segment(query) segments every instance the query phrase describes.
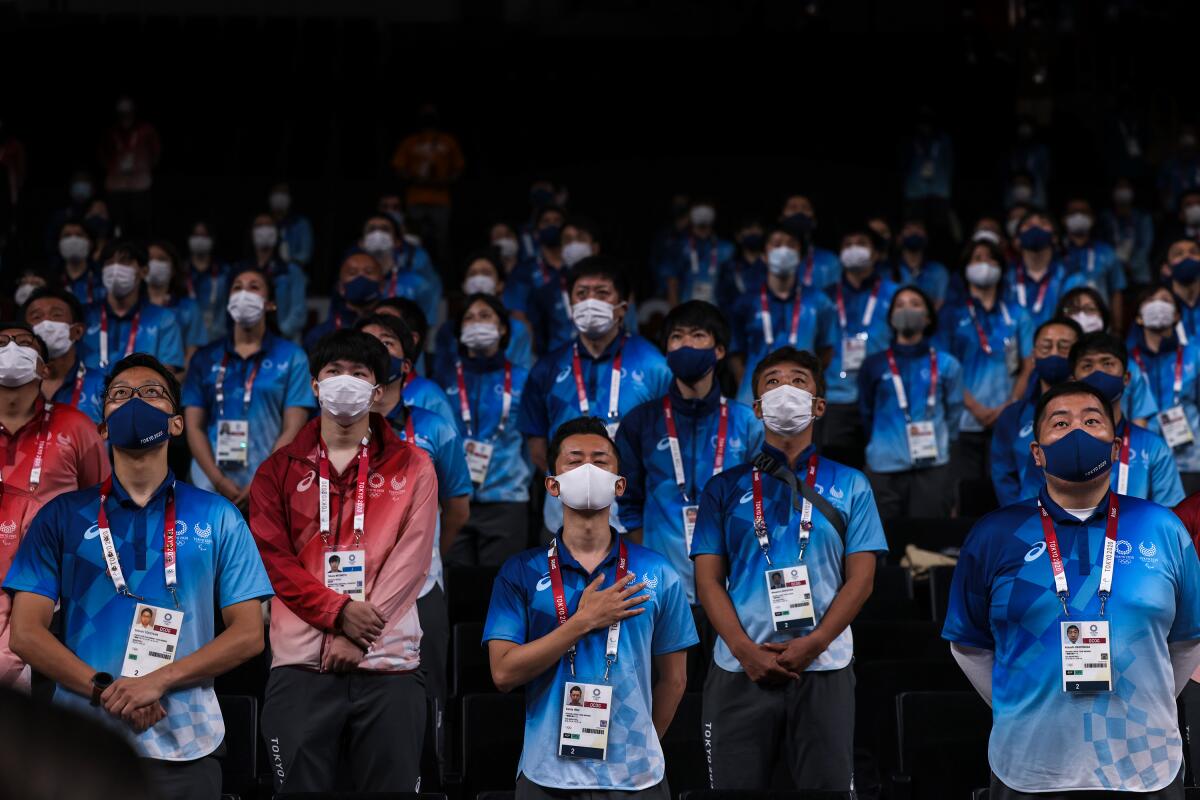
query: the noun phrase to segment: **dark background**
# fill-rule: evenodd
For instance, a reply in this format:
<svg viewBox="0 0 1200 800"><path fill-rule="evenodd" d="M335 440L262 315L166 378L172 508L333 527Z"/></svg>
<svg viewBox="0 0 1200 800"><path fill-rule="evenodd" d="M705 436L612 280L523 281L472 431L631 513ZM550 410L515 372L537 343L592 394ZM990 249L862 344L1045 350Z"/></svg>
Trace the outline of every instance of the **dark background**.
<svg viewBox="0 0 1200 800"><path fill-rule="evenodd" d="M357 234L380 189L392 185L389 158L424 100L438 103L446 128L460 137L468 167L455 192L454 246L459 254L483 242L490 220L524 221L530 180L543 175L568 187L571 210L596 217L605 229L606 248L642 265L654 231L666 222L670 193L680 190L715 196L723 235L745 213L774 217L785 192L809 192L818 203L818 243L831 246L838 229L876 211L899 214L898 148L923 104L931 105L954 138L957 158L954 205L968 227L979 214L1000 212L1002 158L1013 139L1018 112L1033 114L1056 159L1056 211L1068 190L1106 198L1113 170L1104 163L1118 107L1137 115L1147 126L1151 162L1168 152L1180 122L1192 119L1200 76L1197 12L1182 2L973 3L815 2L399 2L115 2L0 2L0 114L8 131L28 148L29 177L7 268L44 265L44 219L64 201L71 171L90 167L100 184L95 148L120 93L129 92L163 139L163 156L155 186L157 231L182 243L189 221L202 216L215 223L219 258L244 255L251 215L265 208L267 188L276 179L292 181L294 209L311 217L316 231L315 290L328 286L331 263ZM457 276L457 262L441 270Z"/></svg>

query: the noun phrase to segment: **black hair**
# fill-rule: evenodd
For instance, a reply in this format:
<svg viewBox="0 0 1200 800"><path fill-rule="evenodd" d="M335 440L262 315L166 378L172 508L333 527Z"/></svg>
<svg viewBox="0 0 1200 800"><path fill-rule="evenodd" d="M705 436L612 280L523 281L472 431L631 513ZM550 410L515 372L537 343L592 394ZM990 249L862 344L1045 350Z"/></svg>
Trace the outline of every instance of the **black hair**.
<svg viewBox="0 0 1200 800"><path fill-rule="evenodd" d="M565 222L566 216L566 212L564 208L558 205L551 203L540 207L536 209L533 220L535 230L540 223L543 217L548 213L555 212L562 216Z"/></svg>
<svg viewBox="0 0 1200 800"><path fill-rule="evenodd" d="M1060 299L1056 311L1056 316L1068 317L1066 309L1081 296L1085 296L1092 300L1099 310L1103 325L1103 330L1109 330L1111 323L1111 313L1102 295L1096 290L1089 286L1078 286L1065 293Z"/></svg>
<svg viewBox="0 0 1200 800"><path fill-rule="evenodd" d="M1053 215L1047 210L1038 206L1026 205L1026 211L1019 219L1016 228L1018 238L1022 227L1029 220L1034 217L1039 217L1045 220L1049 225L1052 235L1058 236L1058 229Z"/></svg>
<svg viewBox="0 0 1200 800"><path fill-rule="evenodd" d="M402 235L396 220L384 212L375 211L367 216L363 224L364 229L373 220L377 219L384 220L390 226L393 237L398 238Z"/></svg>
<svg viewBox="0 0 1200 800"><path fill-rule="evenodd" d="M980 247L984 247L987 251L990 257L1003 271L1007 263L1007 258L1002 247L998 244L986 239L980 240L971 240L967 242L962 259L964 267L972 262L972 255L975 250Z"/></svg>
<svg viewBox="0 0 1200 800"><path fill-rule="evenodd" d="M464 259L462 269L462 275L464 279L472 264L477 261L481 260L486 261L494 267L498 282L505 279L505 271L500 257L498 248L494 247L487 247L474 250Z"/></svg>
<svg viewBox="0 0 1200 800"><path fill-rule="evenodd" d="M366 366L372 372L376 385L385 383L390 371L390 356L383 344L375 337L357 330L340 329L331 332L322 337L312 348L309 359L310 373L315 380L326 364L339 360Z"/></svg>
<svg viewBox="0 0 1200 800"><path fill-rule="evenodd" d="M810 236L797 225L789 222L779 222L767 227L764 238L764 251L766 247L766 243L771 237L776 232L782 233L792 238L799 243L798 252L802 259L807 257L808 252L810 245Z"/></svg>
<svg viewBox="0 0 1200 800"><path fill-rule="evenodd" d="M187 296L187 281L186 272L177 249L168 240L158 239L150 242L147 249L147 264L149 259L149 246L154 246L162 249L166 254L171 265L172 273L168 288L170 295L176 299Z"/></svg>
<svg viewBox="0 0 1200 800"><path fill-rule="evenodd" d="M0 330L15 329L26 331L32 336L34 340L43 362L49 361L48 348L44 341L33 330L31 326L22 321L0 321Z"/></svg>
<svg viewBox="0 0 1200 800"><path fill-rule="evenodd" d="M592 277L606 278L612 281L620 300L627 300L629 296L629 284L622 264L617 259L602 255L592 255L581 260L573 266L567 276L567 287L569 295L573 295L574 286L581 278Z"/></svg>
<svg viewBox="0 0 1200 800"><path fill-rule="evenodd" d="M556 465L562 446L567 438L577 435L594 435L604 438L609 444L619 469L619 453L617 447L609 435L605 424L598 418L590 416L580 416L565 422L558 427L549 444L547 465L550 475L556 474Z"/></svg>
<svg viewBox="0 0 1200 800"><path fill-rule="evenodd" d="M758 385L761 377L769 369L785 363L793 364L809 371L813 379L815 387L814 397L824 397L826 388L823 364L817 356L807 350L799 350L790 346L784 346L772 352L759 361L753 372L752 379L752 386L753 396L756 401L760 396Z"/></svg>
<svg viewBox="0 0 1200 800"><path fill-rule="evenodd" d="M499 341L499 350L501 354L505 353L511 339L512 327L509 314L500 299L490 294L477 293L468 296L464 299L462 309L454 320L454 333L456 342L461 335L464 317L468 309L476 302L483 302L495 313L503 324L504 330ZM459 353L465 353L466 349L459 343Z"/></svg>
<svg viewBox="0 0 1200 800"><path fill-rule="evenodd" d="M1142 288L1138 293L1133 307L1135 310L1135 315L1140 313L1140 307L1144 303L1152 296L1165 289L1171 298L1170 300L1176 308L1176 313L1180 314L1180 301L1173 291L1170 290L1168 286L1161 284L1151 284Z"/></svg>
<svg viewBox="0 0 1200 800"><path fill-rule="evenodd" d="M937 311L930 297L921 289L915 285L906 285L897 288L893 295L888 309L887 318L889 324L899 296L905 292L913 293L919 296L926 308L928 319L927 324L923 330L923 337L931 337L937 332L938 318Z"/></svg>
<svg viewBox="0 0 1200 800"><path fill-rule="evenodd" d="M1054 386L1039 396L1035 408L1033 435L1034 441L1039 441L1040 426L1047 407L1051 401L1063 396L1088 395L1094 398L1111 424L1115 426L1115 420L1111 406L1111 401L1103 396L1098 389L1089 384L1079 381L1068 381Z"/></svg>
<svg viewBox="0 0 1200 800"><path fill-rule="evenodd" d="M565 220L563 227L573 227L588 234L595 243L601 242L601 236L600 229L597 223L590 218L582 216L572 216Z"/></svg>
<svg viewBox="0 0 1200 800"><path fill-rule="evenodd" d="M380 308L391 308L397 311L412 332L416 334L418 338L416 345L418 353L423 351L426 338L428 333L429 321L418 303L411 299L402 297L395 297L382 300L374 308L376 314Z"/></svg>
<svg viewBox="0 0 1200 800"><path fill-rule="evenodd" d="M176 414L182 413L181 406L181 386L173 371L160 362L157 358L146 353L137 352L123 358L112 367L105 379L102 398L106 404L110 386L121 373L136 368L147 368L157 373L161 378L171 400Z"/></svg>
<svg viewBox="0 0 1200 800"><path fill-rule="evenodd" d="M715 305L704 301L692 300L676 306L669 312L663 321L660 329L661 347L666 350L670 335L677 328L684 327L701 329L712 335L717 345L728 349L730 337L729 325L720 311Z"/></svg>
<svg viewBox="0 0 1200 800"><path fill-rule="evenodd" d="M82 232L83 237L87 239L90 245L95 240L91 233L86 227L81 220L75 219L66 219L58 226L58 238L61 239L65 228L69 226L79 228Z"/></svg>
<svg viewBox="0 0 1200 800"><path fill-rule="evenodd" d="M50 286L44 286L34 290L21 309L21 316L26 318L30 305L37 300L47 298L59 300L68 306L72 315L71 324L83 322L84 312L83 306L75 295L67 290Z"/></svg>
<svg viewBox="0 0 1200 800"><path fill-rule="evenodd" d="M1110 354L1118 358L1124 367L1128 365L1128 352L1123 342L1117 337L1101 331L1097 331L1083 336L1072 346L1068 357L1072 373L1074 372L1077 362L1084 356L1094 354Z"/></svg>
<svg viewBox="0 0 1200 800"><path fill-rule="evenodd" d="M419 354L413 339L411 330L402 318L396 315L376 313L361 319L354 325L354 330L363 331L367 326L377 325L388 329L399 339L403 356L408 361L414 364Z"/></svg>
<svg viewBox="0 0 1200 800"><path fill-rule="evenodd" d="M1067 317L1055 316L1039 325L1034 331L1033 341L1036 342L1043 330L1051 326L1064 326L1074 331L1077 340L1083 336L1083 330L1076 321Z"/></svg>
<svg viewBox="0 0 1200 800"><path fill-rule="evenodd" d="M137 266L142 267L146 266L148 262L148 255L146 250L141 244L127 240L118 240L108 244L103 250L100 260L102 264L106 264L113 258L125 257L134 261Z"/></svg>

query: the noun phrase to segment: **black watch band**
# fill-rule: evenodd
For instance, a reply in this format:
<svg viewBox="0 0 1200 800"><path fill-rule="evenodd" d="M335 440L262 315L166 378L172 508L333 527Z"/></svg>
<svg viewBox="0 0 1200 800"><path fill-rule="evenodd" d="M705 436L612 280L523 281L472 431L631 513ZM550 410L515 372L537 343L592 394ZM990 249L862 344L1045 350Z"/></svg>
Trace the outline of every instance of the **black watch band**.
<svg viewBox="0 0 1200 800"><path fill-rule="evenodd" d="M101 697L104 691L113 683L114 679L111 674L104 672L97 672L91 679L92 688L91 703L92 706L99 706Z"/></svg>

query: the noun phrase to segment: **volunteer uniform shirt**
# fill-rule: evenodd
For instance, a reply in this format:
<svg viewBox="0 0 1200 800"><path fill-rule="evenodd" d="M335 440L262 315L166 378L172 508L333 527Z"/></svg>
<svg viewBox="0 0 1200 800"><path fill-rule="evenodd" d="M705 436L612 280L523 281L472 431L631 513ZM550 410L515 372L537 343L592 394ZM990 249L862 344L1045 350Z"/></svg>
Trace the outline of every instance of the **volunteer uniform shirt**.
<svg viewBox="0 0 1200 800"><path fill-rule="evenodd" d="M1116 435L1123 438L1129 435L1130 443L1128 454L1128 475L1125 495L1150 500L1167 508L1172 508L1184 500L1185 495L1180 476L1171 450L1161 436L1142 427L1130 424L1127 418L1123 418L1117 427ZM1045 482L1044 472L1031 462L1026 474L1019 499L1024 499L1037 496ZM1113 491L1119 491L1119 467L1114 463L1110 484Z"/></svg>
<svg viewBox="0 0 1200 800"><path fill-rule="evenodd" d="M1011 266L1006 270L1004 278L1005 293L1004 298L1010 305L1019 306L1028 312L1035 328L1054 316L1059 301L1066 292L1075 287L1086 285L1086 280L1081 274L1070 272L1061 261L1056 259L1051 261L1047 270L1040 281L1033 280L1026 269L1020 265Z"/></svg>
<svg viewBox="0 0 1200 800"><path fill-rule="evenodd" d="M193 264L189 263L187 274L188 294L196 303L199 308L202 327L211 341L226 334L226 308L228 300L228 288L231 277L228 264L219 264L214 260L206 271L199 271Z"/></svg>
<svg viewBox="0 0 1200 800"><path fill-rule="evenodd" d="M206 344L210 341L207 331L203 328L203 322L197 302L186 296L171 299L170 303L164 307L174 315L179 329L184 348L197 348Z"/></svg>
<svg viewBox="0 0 1200 800"><path fill-rule="evenodd" d="M336 330L345 329L352 329L359 319L359 315L340 302L340 298L335 293L327 318L322 322L308 329L301 340L306 351L313 349L317 342L326 335Z"/></svg>
<svg viewBox="0 0 1200 800"><path fill-rule="evenodd" d="M713 475L718 439L721 399L719 386L715 384L707 397L696 400L683 399L672 380L669 394L683 465L687 501L677 483L666 426L662 398L646 402L631 411L619 430L616 439L620 457L620 471L627 481L627 487L619 502L619 516L622 526L628 530L643 529L642 544L663 555L683 580L689 603L696 604L693 566L689 557L683 514L684 507L698 505L704 488ZM763 427L751 408L733 401L727 401L728 414L722 471L747 462L759 451L763 440Z"/></svg>
<svg viewBox="0 0 1200 800"><path fill-rule="evenodd" d="M891 348L907 399L911 421L932 421L937 444L937 457L914 464L911 458L905 415L900 406L886 351L868 357L859 376L859 406L864 428L870 436L866 451L866 464L871 471L883 473L900 472L922 467L943 465L949 462L951 441L957 440L963 409L962 369L958 360L926 339L914 345L893 344ZM929 404L931 377L931 349L936 350L937 376L933 406Z"/></svg>
<svg viewBox="0 0 1200 800"><path fill-rule="evenodd" d="M578 335L567 300L564 281L551 281L530 290L526 312L534 335L542 352L550 352L576 339Z"/></svg>
<svg viewBox="0 0 1200 800"><path fill-rule="evenodd" d="M557 757L564 683L572 679L567 655L525 686L526 716L523 747L518 772L539 786L567 790L643 790L659 784L665 777L665 760L652 717L652 658L693 647L698 639L682 582L663 556L627 540L628 570L646 583L645 612L622 621L617 658L609 675L613 693L606 761ZM495 581L482 641L497 640L525 644L550 634L559 626L548 567L547 548L535 548L506 560ZM611 552L592 574L585 572L562 541L560 530L558 539L560 565L567 611L574 615L584 588L600 574L604 574L603 589L615 583L619 536L614 532ZM577 644L575 680L600 683L604 674L607 628L588 633Z"/></svg>
<svg viewBox="0 0 1200 800"><path fill-rule="evenodd" d="M1005 404L1011 396L1016 379L1010 359L1015 357L1017 369L1032 352L1032 321L1024 309L999 299L988 310L977 299L971 298L961 303L944 308L939 315L941 326L940 342L959 362L963 370L963 389L984 406L992 408ZM979 433L985 428L974 415L964 407L960 413L959 430Z"/></svg>
<svg viewBox="0 0 1200 800"><path fill-rule="evenodd" d="M616 337L597 358L582 345L578 347L582 380L588 403L588 414L599 418L607 424L618 421L631 410L642 403L665 395L673 378L659 350L641 336L624 334ZM575 345L571 344L546 354L536 363L527 380L519 418L519 428L524 435L551 439L561 423L583 415L572 368ZM548 530L557 530L561 525L562 514L560 500L547 495L544 507L544 524ZM614 359L619 352L621 356L617 420L608 417Z"/></svg>
<svg viewBox="0 0 1200 800"><path fill-rule="evenodd" d="M85 333L78 346L83 353L86 366L104 373L128 354L137 352L151 355L167 366L182 369L186 363L182 335L175 316L169 309L151 304L142 298L124 316L117 316L105 300L87 306L84 316ZM108 364L101 366L100 361L101 308L107 318ZM136 334L130 347L130 337L135 319L137 323Z"/></svg>
<svg viewBox="0 0 1200 800"><path fill-rule="evenodd" d="M1197 374L1197 368L1200 363L1200 346L1193 343L1182 346L1183 350L1181 369L1181 392L1175 393L1174 388L1175 368L1177 361L1178 340L1173 336L1162 341L1158 353L1151 353L1145 344L1144 337L1130 352L1130 359L1143 369L1142 379L1156 401L1157 410L1162 411L1181 404L1194 437L1200 436L1200 411L1197 406L1200 395L1200 381ZM1181 473L1200 472L1200 447L1194 442L1173 448L1176 464ZM1157 433L1162 433L1158 415L1152 414L1149 420L1149 429ZM1131 379L1131 385L1136 378Z"/></svg>
<svg viewBox="0 0 1200 800"><path fill-rule="evenodd" d="M72 279L66 274L64 266L63 275L63 284L65 289L76 297L82 305L86 306L104 300L106 296L106 290L103 284L99 268L90 262L87 268L78 278Z"/></svg>
<svg viewBox="0 0 1200 800"><path fill-rule="evenodd" d="M567 269L564 264L561 268L556 269L540 255L525 258L517 264L507 278L503 298L505 307L511 311L528 312L534 291L545 284L559 284Z"/></svg>
<svg viewBox="0 0 1200 800"><path fill-rule="evenodd" d="M785 642L797 637L790 632L775 632L766 587L765 571L770 568L755 537L752 467L748 464L735 467L710 480L703 493L691 555L720 555L728 565L728 591L744 632L755 643ZM815 506L811 518L813 526L804 561L808 567L818 625L844 582L844 559L853 553L887 551L887 545L870 484L862 472L820 457L813 489L831 503L847 524L846 542ZM771 563L777 567L795 564L799 553L800 512L794 512L790 487L781 480L762 474L763 511L769 533ZM805 671L832 671L849 665L853 655L853 636L848 626ZM720 637L714 649L714 664L728 672L741 672L743 667ZM811 446L800 454L794 470L798 480L804 480L810 458L815 451ZM784 465L787 457L768 444L761 450ZM813 629L800 629L799 635L805 635Z"/></svg>
<svg viewBox="0 0 1200 800"><path fill-rule="evenodd" d="M76 359L68 371L62 384L51 399L57 405L72 406L84 414L96 424L103 421L103 405L105 373L98 369L88 369L84 363L81 352L77 346ZM76 388L82 367L82 381L78 386L78 394Z"/></svg>
<svg viewBox="0 0 1200 800"><path fill-rule="evenodd" d="M803 257L797 274L800 279L801 285L807 288L814 288L823 289L838 282L842 275L842 268L837 254L823 248L811 246L807 256Z"/></svg>
<svg viewBox="0 0 1200 800"><path fill-rule="evenodd" d="M516 424L529 370L511 365L511 396L510 407L503 431L499 427L502 418L505 377L505 356L498 355L491 358L462 357L463 378L469 405L471 422L469 427L461 415L460 387L457 380L457 371L452 367L444 387L451 406L460 411L455 416L458 441L464 446L468 438L490 444L494 447L484 481L480 485L471 484L472 503L527 502L533 470L524 439ZM415 427L417 438L421 436L420 428ZM461 469L467 470L465 458Z"/></svg>
<svg viewBox="0 0 1200 800"><path fill-rule="evenodd" d="M1080 275L1086 285L1098 291L1108 304L1114 294L1123 291L1127 286L1124 268L1111 245L1103 242L1092 242L1084 246L1068 245L1066 263L1068 271Z"/></svg>
<svg viewBox="0 0 1200 800"><path fill-rule="evenodd" d="M746 365L743 378L738 389L737 399L743 403L752 403L754 399L752 381L755 366L769 353L785 346L790 346L815 353L821 348L832 347L840 344L838 320L835 307L823 292L797 286L786 297L780 298L763 281L741 296L734 305L731 313L732 329L731 352L743 354ZM768 346L763 310L763 292L765 288L772 343ZM797 302L801 310L796 320L794 341L792 335Z"/></svg>
<svg viewBox="0 0 1200 800"><path fill-rule="evenodd" d="M701 240L691 236L683 236L680 241L675 257L667 266L669 271L664 277L675 278L679 281L679 301L700 300L715 303L717 299L717 285L721 272L734 257L735 249L733 243L713 237Z"/></svg>
<svg viewBox="0 0 1200 800"><path fill-rule="evenodd" d="M286 263L278 258L274 258L263 268L272 283L277 310L277 322L283 336L293 340L298 339L305 326L307 318L307 288L308 278L302 267L294 263ZM252 262L249 266L257 267L257 264Z"/></svg>
<svg viewBox="0 0 1200 800"><path fill-rule="evenodd" d="M442 388L434 380L409 372L405 379L405 384L402 390L402 401L405 406L411 408L415 407L423 409L439 416L453 428L456 412L451 406Z"/></svg>
<svg viewBox="0 0 1200 800"><path fill-rule="evenodd" d="M167 490L174 484L176 509L177 595L185 615L175 659L185 658L215 638L215 608L272 596L272 589L246 523L235 507L224 498L177 481L170 472L144 508L136 506L115 476L106 507L112 535L130 592L161 608L175 608L164 579L163 530ZM99 485L59 496L44 507L31 526L3 585L8 592L32 592L60 602L63 643L92 669L120 676L137 600L117 593L106 568L97 525ZM224 724L211 679L200 684L167 692L160 700L168 716L136 737L127 726L61 685L56 687L55 702L105 722L132 737L139 756L170 761L189 761L212 754L224 739Z"/></svg>
<svg viewBox="0 0 1200 800"><path fill-rule="evenodd" d="M833 305L833 326L834 334L832 359L826 370L826 398L829 403L848 404L858 402L858 369L847 369L844 360L846 339L865 339L866 356L886 349L891 340L891 332L887 319L887 312L897 288L894 283L876 274L863 283L861 289L856 289L844 278L824 290ZM837 306L839 287L845 310L845 325ZM873 308L868 308L872 295L875 299Z"/></svg>
<svg viewBox="0 0 1200 800"><path fill-rule="evenodd" d="M941 305L946 299L949 286L949 272L941 262L925 260L921 265L918 274L914 275L912 270L903 260L898 260L896 264L897 284L901 286L914 286L925 292L936 305Z"/></svg>
<svg viewBox="0 0 1200 800"><path fill-rule="evenodd" d="M283 413L286 407L316 409L306 353L293 343L266 332L259 353L245 359L238 355L231 338L216 341L198 350L192 357L182 392L183 406L204 409L208 438L215 459L220 425L222 421L239 420L248 422L247 463L244 467L221 465L221 471L240 486L249 485L259 465L271 454L282 427ZM194 461L190 476L197 487L212 491L211 482ZM216 385L224 361L226 365L222 387L223 401L218 409ZM244 404L247 377L256 370L249 405Z"/></svg>
<svg viewBox="0 0 1200 800"><path fill-rule="evenodd" d="M995 651L992 681L993 724L989 748L990 768L1005 785L1022 792L1062 792L1080 790L1157 791L1170 783L1183 765L1169 643L1200 639L1200 564L1183 525L1172 512L1148 501L1120 496L1113 588L1104 613L1111 627L1114 691L1073 695L1063 691L1060 623L1062 617L1036 499L1031 498L987 515L975 525L964 544L954 575L943 637L953 643ZM1053 502L1043 488L1039 497L1054 523L1068 580L1070 617L1079 620L1099 620L1099 585L1109 496L1083 524Z"/></svg>
<svg viewBox="0 0 1200 800"><path fill-rule="evenodd" d="M763 283L767 277L767 267L762 256L748 263L743 256L738 256L727 263L718 278L717 303L721 309L731 309L740 297Z"/></svg>
<svg viewBox="0 0 1200 800"><path fill-rule="evenodd" d="M447 321L438 328L435 337L435 349L433 373L438 383L444 386L454 378L454 362L459 356L459 343L455 337L453 321ZM532 368L534 361L532 347L533 343L529 323L511 316L509 322L509 341L504 354L514 366L519 366L527 371Z"/></svg>

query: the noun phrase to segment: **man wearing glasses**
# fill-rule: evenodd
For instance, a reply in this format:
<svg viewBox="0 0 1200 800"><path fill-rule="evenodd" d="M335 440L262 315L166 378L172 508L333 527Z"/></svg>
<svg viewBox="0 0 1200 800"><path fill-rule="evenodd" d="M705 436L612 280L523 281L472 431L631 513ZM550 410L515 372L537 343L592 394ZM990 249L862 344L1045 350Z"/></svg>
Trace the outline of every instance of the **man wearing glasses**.
<svg viewBox="0 0 1200 800"><path fill-rule="evenodd" d="M0 322L0 452L6 455L0 459L0 577L8 570L20 541L40 507L59 494L99 482L109 474L107 453L91 419L67 404L53 403L43 399L42 386L48 370L47 344L26 324ZM9 615L11 604L7 595L0 594L0 684L28 687L30 670L9 648Z"/></svg>
<svg viewBox="0 0 1200 800"><path fill-rule="evenodd" d="M11 642L14 653L57 683L55 701L101 718L128 735L141 757L155 797L218 800L221 786L220 766L212 756L225 735L212 680L263 650L262 601L273 592L248 528L238 510L226 499L176 480L168 466L167 441L183 434L179 384L169 369L151 356L139 353L116 362L105 385L102 434L112 447L112 475L97 486L64 494L45 505L33 520L3 586L12 595ZM62 641L48 631L56 603L61 605ZM150 610L156 623L150 628L137 625L143 609ZM215 634L214 605L220 606L225 631Z"/></svg>

